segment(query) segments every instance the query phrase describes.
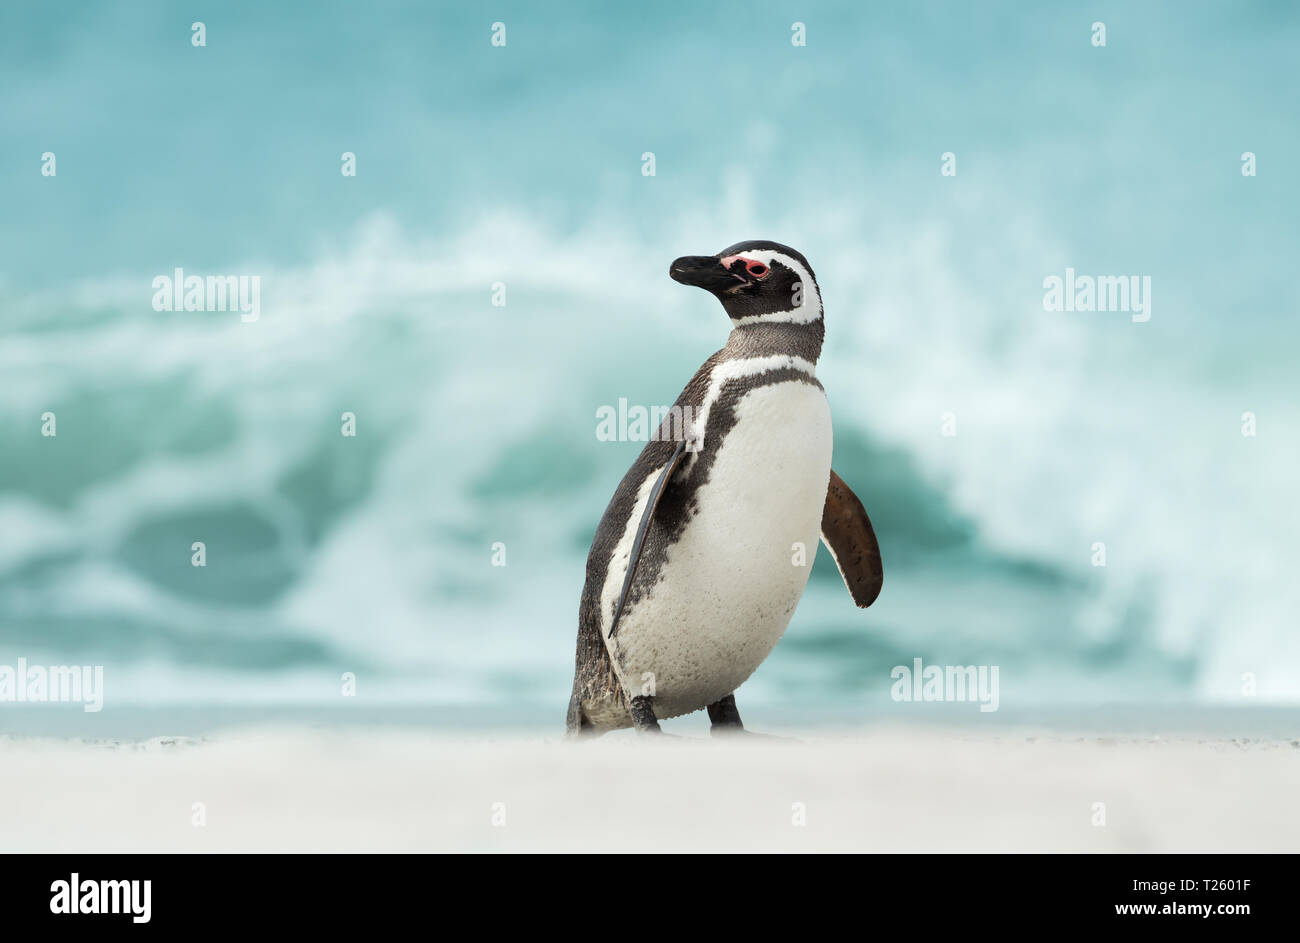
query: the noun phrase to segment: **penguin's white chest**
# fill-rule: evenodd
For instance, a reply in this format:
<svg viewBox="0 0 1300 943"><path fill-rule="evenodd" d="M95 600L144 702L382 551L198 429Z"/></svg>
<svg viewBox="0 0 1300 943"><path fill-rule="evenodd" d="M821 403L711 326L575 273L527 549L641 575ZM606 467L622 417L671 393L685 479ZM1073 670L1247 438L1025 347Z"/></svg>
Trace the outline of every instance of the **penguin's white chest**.
<svg viewBox="0 0 1300 943"><path fill-rule="evenodd" d="M652 681L656 714L662 718L697 710L733 691L751 675L783 635L806 584L816 553L831 464L832 434L829 410L823 391L812 383L791 381L753 388L737 402L734 422L718 449L706 481L697 493L697 511L676 543L669 547L658 580L650 593L622 618L611 648L617 670L630 693L642 693ZM631 527L638 521L649 489L643 487Z"/></svg>

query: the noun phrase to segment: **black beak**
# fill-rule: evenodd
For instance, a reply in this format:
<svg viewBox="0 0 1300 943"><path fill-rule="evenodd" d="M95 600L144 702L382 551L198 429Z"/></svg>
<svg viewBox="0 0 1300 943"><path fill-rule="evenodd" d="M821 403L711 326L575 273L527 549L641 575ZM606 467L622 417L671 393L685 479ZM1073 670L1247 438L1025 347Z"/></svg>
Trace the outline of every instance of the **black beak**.
<svg viewBox="0 0 1300 943"><path fill-rule="evenodd" d="M702 288L716 293L743 283L743 279L729 273L716 256L689 256L676 259L670 266L670 277L677 282Z"/></svg>

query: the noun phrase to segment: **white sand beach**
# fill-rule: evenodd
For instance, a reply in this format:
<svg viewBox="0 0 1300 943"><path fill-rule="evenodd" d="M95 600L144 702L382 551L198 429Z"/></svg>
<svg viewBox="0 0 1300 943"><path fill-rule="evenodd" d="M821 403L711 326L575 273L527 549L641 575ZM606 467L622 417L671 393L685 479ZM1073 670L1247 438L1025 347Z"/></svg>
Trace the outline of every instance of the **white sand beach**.
<svg viewBox="0 0 1300 943"><path fill-rule="evenodd" d="M1300 850L1300 748L1296 741L1123 738L900 728L777 739L641 738L619 734L579 745L554 738L431 735L400 729L266 727L215 732L205 738L93 743L51 738L0 738L0 852L466 851L471 852L863 851L868 852L1294 852Z"/></svg>

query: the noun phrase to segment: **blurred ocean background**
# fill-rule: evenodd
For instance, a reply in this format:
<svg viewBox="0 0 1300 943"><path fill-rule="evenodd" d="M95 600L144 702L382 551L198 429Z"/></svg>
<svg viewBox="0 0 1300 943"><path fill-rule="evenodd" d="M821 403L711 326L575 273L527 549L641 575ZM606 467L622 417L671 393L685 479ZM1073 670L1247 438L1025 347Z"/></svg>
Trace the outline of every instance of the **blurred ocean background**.
<svg viewBox="0 0 1300 943"><path fill-rule="evenodd" d="M560 728L568 696L585 555L601 511L642 444L597 441L599 406L668 404L728 330L718 304L667 279L668 261L758 237L800 248L815 266L825 301L828 339L819 370L836 422L835 468L863 497L883 546L886 588L870 611L854 609L824 549L786 638L740 694L740 705L852 718L891 709L889 668L913 663L999 665L1002 707L1130 703L1235 704L1300 700L1297 307L1300 9L1289 3L1022 3L310 4L5 4L0 32L0 663L104 664L106 715L115 705L339 703L341 673L356 673L358 702L489 707ZM1043 278L1077 273L1152 277L1150 322L1120 313L1043 311ZM197 275L260 275L261 314L153 311L153 278L179 268ZM207 543L207 567L190 566L192 542ZM208 46L191 47L191 21L203 20ZM1258 177L1241 176L1244 151L1257 154ZM807 47L791 46L792 22L806 23ZM57 154L57 177L40 175L43 152ZM340 435L342 413L356 413L357 437ZM506 23L507 46L490 45L493 21ZM41 436L43 412L57 414L57 437ZM339 173L344 151L356 153L356 178ZM1106 23L1107 47L1091 45L1093 21ZM940 176L942 153L956 154L957 176ZM957 436L939 434L943 413L956 415ZM1258 436L1241 435L1244 412L1257 416ZM643 152L655 153L657 176L641 175ZM491 305L493 282L507 285L506 306Z"/></svg>

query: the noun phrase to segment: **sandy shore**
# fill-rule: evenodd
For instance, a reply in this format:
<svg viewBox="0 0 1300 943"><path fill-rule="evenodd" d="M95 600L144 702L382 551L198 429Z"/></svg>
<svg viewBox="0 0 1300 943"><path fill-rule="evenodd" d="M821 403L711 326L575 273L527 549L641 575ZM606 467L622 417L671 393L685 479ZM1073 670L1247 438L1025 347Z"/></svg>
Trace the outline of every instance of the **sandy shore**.
<svg viewBox="0 0 1300 943"><path fill-rule="evenodd" d="M554 738L472 739L399 730L266 728L220 732L201 740L162 740L114 744L35 738L0 739L0 851L142 852L147 851L1032 851L1133 852L1300 851L1300 746L1289 740L1213 741L972 734L966 731L886 729L857 734L807 734L796 740L637 739L625 734L577 745Z"/></svg>

